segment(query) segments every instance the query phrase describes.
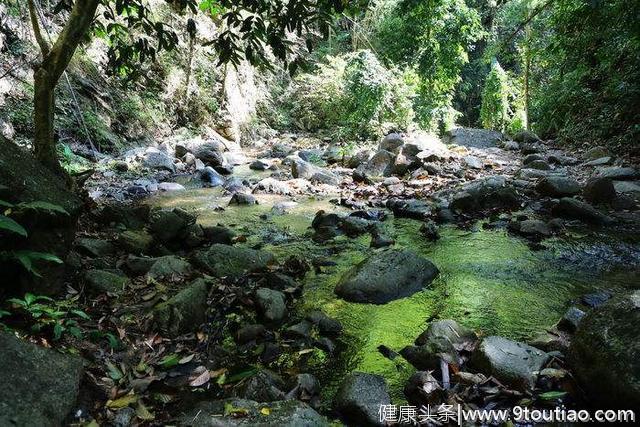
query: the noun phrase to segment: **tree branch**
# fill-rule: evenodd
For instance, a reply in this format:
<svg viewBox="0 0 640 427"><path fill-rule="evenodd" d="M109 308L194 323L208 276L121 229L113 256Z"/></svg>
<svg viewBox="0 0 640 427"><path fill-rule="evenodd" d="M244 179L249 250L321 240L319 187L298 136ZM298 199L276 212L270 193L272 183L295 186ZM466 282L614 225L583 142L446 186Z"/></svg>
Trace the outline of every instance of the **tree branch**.
<svg viewBox="0 0 640 427"><path fill-rule="evenodd" d="M51 49L50 53L45 59L43 65L50 73L50 77L54 82L58 80L68 65L75 51L85 35L94 19L100 0L76 0L68 19L62 31Z"/></svg>
<svg viewBox="0 0 640 427"><path fill-rule="evenodd" d="M549 6L553 3L554 0L549 0L535 9L534 9L532 13L522 22L518 26L509 36L502 44L500 50L505 49L510 42L514 39L517 34L539 14Z"/></svg>
<svg viewBox="0 0 640 427"><path fill-rule="evenodd" d="M28 0L28 6L30 18L36 40L41 50L43 57L45 57L49 54L50 50L50 46L49 45L43 36L41 31L34 2L34 0Z"/></svg>

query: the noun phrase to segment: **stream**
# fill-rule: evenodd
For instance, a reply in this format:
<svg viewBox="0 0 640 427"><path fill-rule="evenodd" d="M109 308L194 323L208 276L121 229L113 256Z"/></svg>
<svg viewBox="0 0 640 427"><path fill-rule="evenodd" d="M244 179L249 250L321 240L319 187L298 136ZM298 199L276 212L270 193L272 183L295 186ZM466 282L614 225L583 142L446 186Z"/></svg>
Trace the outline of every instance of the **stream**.
<svg viewBox="0 0 640 427"><path fill-rule="evenodd" d="M381 374L386 378L393 400L404 401L402 387L414 370L400 355L391 360L380 353L377 347L383 345L397 352L414 340L433 318L452 319L485 335L499 335L526 342L557 322L571 304L585 294L601 290L615 291L638 281L637 268L629 268L640 259L638 236L619 236L599 234L592 230L572 231L560 237L544 240L542 249L532 250L527 241L511 235L504 229L485 230L480 221L468 231L452 225L440 227L440 240L427 242L419 232L421 221L395 218L390 214L383 224L387 235L395 239L397 247L411 249L432 261L442 272L431 287L412 296L382 305L350 303L336 297L333 290L341 275L372 252L367 235L354 239L342 236L322 244L312 241L311 222L317 211L348 213L347 209L331 202L331 197L255 195L260 204L252 206L227 206L231 196L224 196L220 188L189 188L185 191L156 195L148 203L167 208L180 207L196 212L201 225L224 225L247 237L246 245L270 251L281 261L294 254L310 260L317 258L332 262L319 273L311 271L304 279L304 292L297 309L302 313L318 308L343 323L344 331L337 343L339 350L337 359L314 358L310 370L322 381L324 400L328 401L347 372L360 371ZM273 204L294 199L298 203L284 214L273 212ZM243 178L268 176L269 172L254 172L245 167L236 169L235 176Z"/></svg>

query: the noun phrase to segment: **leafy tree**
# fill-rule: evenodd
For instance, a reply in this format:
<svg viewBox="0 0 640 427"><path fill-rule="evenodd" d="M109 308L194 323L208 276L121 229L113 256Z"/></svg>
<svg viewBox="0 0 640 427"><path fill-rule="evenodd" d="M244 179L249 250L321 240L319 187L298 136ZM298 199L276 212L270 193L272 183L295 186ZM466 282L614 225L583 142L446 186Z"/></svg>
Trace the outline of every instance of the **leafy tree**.
<svg viewBox="0 0 640 427"><path fill-rule="evenodd" d="M34 67L34 123L35 127L34 148L36 156L42 163L60 174L64 174L57 158L54 135L55 88L79 45L93 32L109 39L109 63L113 69L120 72L133 69L136 63L153 60L158 52L174 48L178 40L175 29L163 22L155 21L144 0L61 0L55 8L55 12L67 14L65 24L55 40L50 42L41 29L40 21L43 16L38 0L28 0L30 18L36 40L40 49L41 59ZM300 37L306 37L308 46L312 47L312 30L326 35L334 12L343 12L346 6L354 6L347 0L276 0L272 1L250 0L165 0L179 11L187 11L193 14L201 12L219 20L222 28L216 38L207 42L216 48L220 64L229 63L238 65L243 57L253 64L268 64L267 51L271 51L279 60L288 61L288 67L293 73L301 61L300 57L290 58L293 43L288 36L293 33ZM193 20L189 19L185 23L189 32L197 31Z"/></svg>
<svg viewBox="0 0 640 427"><path fill-rule="evenodd" d="M482 94L482 101L480 115L482 125L486 128L504 131L509 121L510 115L510 96L511 90L507 74L496 60L494 60L490 71L487 77Z"/></svg>

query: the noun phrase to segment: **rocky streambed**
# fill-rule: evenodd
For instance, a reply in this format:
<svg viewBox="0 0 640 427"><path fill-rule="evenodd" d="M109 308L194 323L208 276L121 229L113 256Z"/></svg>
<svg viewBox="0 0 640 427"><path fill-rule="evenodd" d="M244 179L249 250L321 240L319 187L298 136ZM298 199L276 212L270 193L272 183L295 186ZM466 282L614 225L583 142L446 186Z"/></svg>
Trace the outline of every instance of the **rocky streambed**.
<svg viewBox="0 0 640 427"><path fill-rule="evenodd" d="M75 349L86 360L82 390L90 398L66 405L73 410L68 422L94 419L117 425L177 423L183 425L326 425L333 419L352 425L379 425L380 404L462 405L466 408L509 408L517 404L536 408L618 406L637 408L636 330L640 258L637 173L626 159L613 159L605 152L567 153L526 133L513 142L494 132L461 130L450 133L448 144L427 135L388 135L378 146L359 151L306 138L274 140L244 152L218 137L214 140L170 141L102 162L104 167L87 185L97 204L82 220L83 227L66 262L75 272L69 275L69 297L82 302L91 319L82 325L95 339L65 337L58 346ZM589 353L589 341L599 344Z"/></svg>

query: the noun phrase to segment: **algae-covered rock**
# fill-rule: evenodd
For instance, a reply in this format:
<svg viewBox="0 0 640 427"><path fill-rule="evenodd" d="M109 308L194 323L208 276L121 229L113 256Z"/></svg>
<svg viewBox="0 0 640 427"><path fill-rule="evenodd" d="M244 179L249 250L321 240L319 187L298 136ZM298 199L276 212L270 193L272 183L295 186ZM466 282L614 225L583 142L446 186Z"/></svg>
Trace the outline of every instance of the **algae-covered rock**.
<svg viewBox="0 0 640 427"><path fill-rule="evenodd" d="M379 412L381 405L390 405L390 398L384 378L379 375L359 372L355 372L348 375L340 386L334 398L334 408L347 422L353 425L366 426L379 426L384 424L380 422Z"/></svg>
<svg viewBox="0 0 640 427"><path fill-rule="evenodd" d="M83 367L82 359L74 356L66 355L25 342L8 333L0 331L0 358L2 365L0 372L0 425L5 426L59 426L71 411L76 403Z"/></svg>
<svg viewBox="0 0 640 427"><path fill-rule="evenodd" d="M256 302L259 313L267 322L278 323L282 321L286 315L286 299L284 294L279 291L266 288L261 288L256 291Z"/></svg>
<svg viewBox="0 0 640 427"><path fill-rule="evenodd" d="M576 377L593 402L602 408L629 408L640 409L640 337L640 289L613 298L586 315L581 321L570 346L569 359Z"/></svg>
<svg viewBox="0 0 640 427"><path fill-rule="evenodd" d="M267 252L244 247L224 245L225 244L215 244L206 249L198 251L194 254L194 261L207 270L216 277L231 276L239 276L247 272L258 270L264 268L275 261L273 255Z"/></svg>
<svg viewBox="0 0 640 427"><path fill-rule="evenodd" d="M85 282L92 290L103 293L120 294L129 283L129 279L123 275L116 271L102 270L95 269L86 271L84 275Z"/></svg>
<svg viewBox="0 0 640 427"><path fill-rule="evenodd" d="M121 248L127 252L139 255L147 252L150 250L153 243L153 237L148 233L144 231L125 230L118 237L118 243Z"/></svg>
<svg viewBox="0 0 640 427"><path fill-rule="evenodd" d="M428 286L439 273L437 267L428 260L408 250L398 250L390 249L377 253L355 266L342 277L335 289L336 294L348 301L364 303L383 304L396 299L409 296Z"/></svg>
<svg viewBox="0 0 640 427"><path fill-rule="evenodd" d="M169 255L157 258L156 258L147 273L147 276L157 279L165 277L177 277L186 276L190 274L192 270L191 265L186 261L176 256Z"/></svg>
<svg viewBox="0 0 640 427"><path fill-rule="evenodd" d="M207 300L209 288L207 281L203 279L197 279L166 302L159 305L155 308L153 313L154 321L163 332L171 336L175 336L185 333L195 331L206 319Z"/></svg>

